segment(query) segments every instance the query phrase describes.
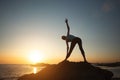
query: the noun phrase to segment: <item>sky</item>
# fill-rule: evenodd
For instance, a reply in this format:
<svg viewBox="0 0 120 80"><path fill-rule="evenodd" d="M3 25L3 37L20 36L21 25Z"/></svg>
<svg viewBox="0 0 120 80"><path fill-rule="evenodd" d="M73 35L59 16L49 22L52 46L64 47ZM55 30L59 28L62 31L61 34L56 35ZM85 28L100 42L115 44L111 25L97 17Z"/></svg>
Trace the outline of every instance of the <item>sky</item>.
<svg viewBox="0 0 120 80"><path fill-rule="evenodd" d="M42 58L39 62L54 63L58 63L64 59L66 55L66 43L61 38L62 35L66 35L67 31L66 25L65 22L65 18L67 18L69 23L70 28L70 32L71 34L81 38L83 43L83 47L85 51L86 59L87 57L88 62L115 62L120 61L120 7L120 0L0 0L0 64L25 64L32 63L28 58L28 57L31 53L33 54L37 52ZM73 52L68 60L73 61L83 61L83 59L80 51L78 47L78 45L76 45Z"/></svg>

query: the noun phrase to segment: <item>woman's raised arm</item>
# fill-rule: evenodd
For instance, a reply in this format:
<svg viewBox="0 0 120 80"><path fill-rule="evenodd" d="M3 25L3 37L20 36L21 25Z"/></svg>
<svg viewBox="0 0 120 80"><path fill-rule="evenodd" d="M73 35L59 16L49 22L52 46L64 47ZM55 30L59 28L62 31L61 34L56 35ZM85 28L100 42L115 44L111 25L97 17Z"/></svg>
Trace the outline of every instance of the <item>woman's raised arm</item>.
<svg viewBox="0 0 120 80"><path fill-rule="evenodd" d="M70 28L68 24L68 19L66 19L65 22L67 26L67 37L70 33Z"/></svg>

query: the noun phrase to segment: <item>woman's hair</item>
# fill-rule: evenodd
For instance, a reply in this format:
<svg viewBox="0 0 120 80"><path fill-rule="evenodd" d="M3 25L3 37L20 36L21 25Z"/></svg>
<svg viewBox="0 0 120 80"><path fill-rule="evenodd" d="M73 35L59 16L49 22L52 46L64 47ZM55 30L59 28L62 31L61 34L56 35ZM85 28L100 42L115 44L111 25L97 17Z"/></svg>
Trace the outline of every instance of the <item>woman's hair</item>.
<svg viewBox="0 0 120 80"><path fill-rule="evenodd" d="M66 36L64 36L60 37L64 40L66 40Z"/></svg>

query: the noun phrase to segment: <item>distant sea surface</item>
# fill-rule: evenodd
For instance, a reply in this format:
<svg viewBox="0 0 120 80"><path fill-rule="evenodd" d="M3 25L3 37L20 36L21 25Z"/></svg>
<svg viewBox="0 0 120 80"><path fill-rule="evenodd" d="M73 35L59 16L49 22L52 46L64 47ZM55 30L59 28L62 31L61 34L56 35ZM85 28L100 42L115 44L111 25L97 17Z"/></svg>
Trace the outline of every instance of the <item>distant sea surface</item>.
<svg viewBox="0 0 120 80"><path fill-rule="evenodd" d="M0 64L0 80L16 80L21 76L25 74L30 74L31 73L35 74L36 73L42 69L44 68L42 67L36 67L26 64Z"/></svg>
<svg viewBox="0 0 120 80"><path fill-rule="evenodd" d="M43 69L43 67L38 66L40 67L36 67L29 65L27 65L23 64L25 65L19 64L0 64L0 80L16 80L21 76L25 74L28 74L33 73L34 74ZM106 69L113 72L114 76L115 77L120 78L120 67L112 67L98 66L102 68L102 69Z"/></svg>
<svg viewBox="0 0 120 80"><path fill-rule="evenodd" d="M120 66L116 67L112 67L102 66L97 66L103 69L106 69L112 72L113 72L114 76L112 77L116 78L120 78Z"/></svg>

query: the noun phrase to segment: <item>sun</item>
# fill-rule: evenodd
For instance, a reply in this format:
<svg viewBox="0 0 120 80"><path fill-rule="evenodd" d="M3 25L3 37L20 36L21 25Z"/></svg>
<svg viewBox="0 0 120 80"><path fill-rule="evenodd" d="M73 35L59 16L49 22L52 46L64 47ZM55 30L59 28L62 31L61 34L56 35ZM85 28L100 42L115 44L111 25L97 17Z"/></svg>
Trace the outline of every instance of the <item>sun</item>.
<svg viewBox="0 0 120 80"><path fill-rule="evenodd" d="M31 51L29 55L29 60L34 64L38 63L39 62L43 59L43 56L41 52L37 50L33 50L35 51Z"/></svg>

